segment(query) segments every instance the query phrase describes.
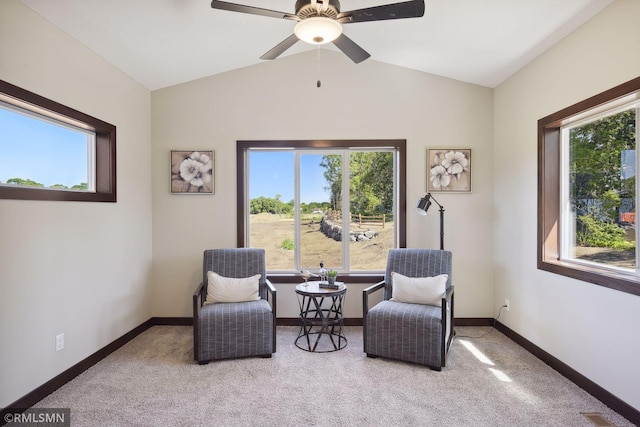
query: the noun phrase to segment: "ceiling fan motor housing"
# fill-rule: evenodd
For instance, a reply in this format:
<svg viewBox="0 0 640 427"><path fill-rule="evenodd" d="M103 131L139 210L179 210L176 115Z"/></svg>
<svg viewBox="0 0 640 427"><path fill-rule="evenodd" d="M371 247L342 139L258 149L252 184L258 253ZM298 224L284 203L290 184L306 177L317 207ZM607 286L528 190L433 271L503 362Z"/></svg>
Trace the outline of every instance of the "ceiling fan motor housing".
<svg viewBox="0 0 640 427"><path fill-rule="evenodd" d="M295 14L301 19L305 19L311 17L326 17L336 19L340 11L340 4L338 0L297 0L295 6Z"/></svg>
<svg viewBox="0 0 640 427"><path fill-rule="evenodd" d="M405 0L398 3L393 3L344 12L340 11L340 0L295 0L295 15L290 13L277 11L218 0L211 0L211 7L216 9L297 21L292 34L259 58L273 60L295 44L299 40L316 45L332 43L355 63L359 63L370 57L368 53L342 32L342 24L364 22L379 21L423 17L425 10L425 0Z"/></svg>

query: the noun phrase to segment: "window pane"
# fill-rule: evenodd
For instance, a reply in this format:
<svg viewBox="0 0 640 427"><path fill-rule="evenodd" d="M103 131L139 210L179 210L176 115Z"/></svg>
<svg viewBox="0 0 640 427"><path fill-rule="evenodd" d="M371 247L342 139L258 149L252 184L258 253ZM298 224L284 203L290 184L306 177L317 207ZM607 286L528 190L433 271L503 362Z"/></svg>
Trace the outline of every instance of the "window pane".
<svg viewBox="0 0 640 427"><path fill-rule="evenodd" d="M40 188L73 190L78 191L94 191L94 154L95 134L46 118L11 107L0 102L0 184Z"/></svg>
<svg viewBox="0 0 640 427"><path fill-rule="evenodd" d="M636 269L636 222L635 218L636 182L636 109L632 108L568 129L569 142L568 189L570 216L565 222L568 232L566 256L571 259L593 262L615 268Z"/></svg>
<svg viewBox="0 0 640 427"><path fill-rule="evenodd" d="M294 258L294 224L293 207L295 178L294 173L294 151L249 151L249 157L250 235L249 247L264 248L266 253L266 264L269 270L286 270L290 271L295 269Z"/></svg>
<svg viewBox="0 0 640 427"><path fill-rule="evenodd" d="M300 154L300 239L301 245L300 252L301 266L316 271L319 267L319 263L323 262L326 269L343 269L342 248L342 233L339 212L335 208L340 206L340 181L342 162L342 156L335 154L326 155L318 154Z"/></svg>
<svg viewBox="0 0 640 427"><path fill-rule="evenodd" d="M394 246L394 220L393 216L394 196L394 157L392 152L353 152L350 156L350 208L351 212L350 233L350 261L352 270L385 270L388 250Z"/></svg>

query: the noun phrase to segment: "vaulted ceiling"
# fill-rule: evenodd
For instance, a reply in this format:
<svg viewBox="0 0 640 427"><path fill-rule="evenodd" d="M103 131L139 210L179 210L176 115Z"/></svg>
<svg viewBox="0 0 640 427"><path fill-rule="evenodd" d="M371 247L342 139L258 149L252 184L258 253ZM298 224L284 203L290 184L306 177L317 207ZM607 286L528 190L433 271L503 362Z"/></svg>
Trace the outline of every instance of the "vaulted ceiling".
<svg viewBox="0 0 640 427"><path fill-rule="evenodd" d="M209 0L20 0L26 5L149 89L153 90L263 62L259 57L293 33L294 21L212 9ZM425 15L421 18L359 23L344 25L344 33L372 55L369 59L494 88L547 49L609 5L614 0L425 0ZM293 13L295 0L227 0L262 8ZM402 0L341 0L342 12L395 2ZM318 48L298 41L284 56ZM333 45L323 45L322 49L337 50Z"/></svg>

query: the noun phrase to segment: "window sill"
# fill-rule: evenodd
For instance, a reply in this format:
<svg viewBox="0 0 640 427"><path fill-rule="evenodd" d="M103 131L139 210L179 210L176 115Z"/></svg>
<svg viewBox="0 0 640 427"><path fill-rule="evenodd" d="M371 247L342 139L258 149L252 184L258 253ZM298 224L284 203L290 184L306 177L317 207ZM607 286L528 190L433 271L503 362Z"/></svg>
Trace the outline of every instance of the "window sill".
<svg viewBox="0 0 640 427"><path fill-rule="evenodd" d="M640 277L623 272L619 272L607 269L600 269L595 267L557 260L543 260L538 263L538 269L550 272L583 281L632 294L640 296Z"/></svg>
<svg viewBox="0 0 640 427"><path fill-rule="evenodd" d="M384 280L384 274L339 274L337 280L347 283L361 283L368 284L377 283ZM274 283L301 283L304 281L299 274L271 274L267 273L267 276L270 281Z"/></svg>

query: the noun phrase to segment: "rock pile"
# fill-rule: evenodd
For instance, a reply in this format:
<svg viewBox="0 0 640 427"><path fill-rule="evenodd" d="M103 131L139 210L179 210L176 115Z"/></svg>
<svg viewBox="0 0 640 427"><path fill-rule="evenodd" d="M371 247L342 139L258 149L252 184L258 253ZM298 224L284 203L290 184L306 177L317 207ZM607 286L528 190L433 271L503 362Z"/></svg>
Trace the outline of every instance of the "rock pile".
<svg viewBox="0 0 640 427"><path fill-rule="evenodd" d="M324 215L320 225L320 230L328 237L333 239L337 241L341 241L342 237L342 227L340 223L334 222L329 219ZM369 230L363 231L356 231L350 230L349 233L350 237L350 241L355 242L368 241L376 237L378 234L377 232Z"/></svg>

